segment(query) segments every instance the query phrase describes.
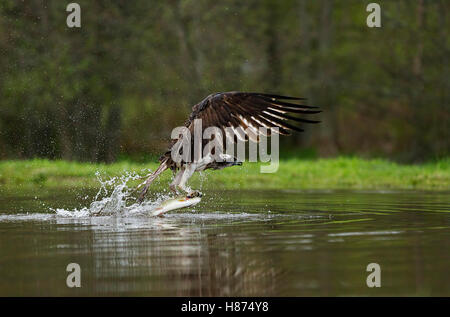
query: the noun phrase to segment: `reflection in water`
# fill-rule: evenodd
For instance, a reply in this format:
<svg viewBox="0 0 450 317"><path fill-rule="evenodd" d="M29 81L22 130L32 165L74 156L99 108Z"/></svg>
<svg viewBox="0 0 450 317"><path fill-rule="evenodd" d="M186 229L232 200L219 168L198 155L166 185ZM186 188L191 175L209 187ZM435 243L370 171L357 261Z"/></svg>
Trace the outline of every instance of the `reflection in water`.
<svg viewBox="0 0 450 317"><path fill-rule="evenodd" d="M261 216L251 215L193 214L186 214L170 216L162 218L150 218L146 217L130 218L97 217L81 219L56 218L56 223L66 230L66 225L72 225L70 230L90 230L92 235L88 245L80 247L95 250L92 255L93 274L99 282L93 283L94 291L103 294L132 291L164 293L179 296L199 296L234 295L242 293L249 295L258 295L263 289L266 294L276 295L277 279L282 271L274 265L273 258L262 255L255 257L261 251L251 239L244 239L233 233L221 233L208 227L212 224L216 224L218 220L229 226L238 225L248 222L261 221ZM112 276L116 280L123 280L128 282L113 285L109 282Z"/></svg>
<svg viewBox="0 0 450 317"><path fill-rule="evenodd" d="M309 192L281 191L259 192L209 193L195 209L171 213L162 218L153 218L145 216L112 216L69 218L47 213L49 208L75 208L79 203L72 197L42 199L25 202L9 197L0 208L0 295L131 295L166 296L293 296L314 295L450 295L447 271L450 263L449 248L449 221L450 201L448 193ZM72 262L79 263L82 269L82 288L70 289L65 286L66 265ZM366 266L372 262L379 263L382 269L382 288L370 290L365 283L367 275ZM28 214L14 211L13 207L21 203L28 206ZM232 202L221 197L233 197ZM40 207L44 201L46 208Z"/></svg>

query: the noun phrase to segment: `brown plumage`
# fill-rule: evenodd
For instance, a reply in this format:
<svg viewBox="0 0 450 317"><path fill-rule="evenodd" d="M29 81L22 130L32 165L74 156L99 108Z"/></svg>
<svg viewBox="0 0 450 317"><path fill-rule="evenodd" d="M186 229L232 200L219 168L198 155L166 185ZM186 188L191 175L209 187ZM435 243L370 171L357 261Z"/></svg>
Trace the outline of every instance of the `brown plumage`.
<svg viewBox="0 0 450 317"><path fill-rule="evenodd" d="M237 135L246 141L250 140L259 143L260 134L259 127L267 128L267 137L276 131L271 128L278 128L278 133L282 135L290 135L290 131L304 131L296 123L318 123L318 121L296 117L295 114L316 114L320 112L317 108L301 104L306 99L302 98L260 93L240 92L213 93L192 108L192 112L185 125L194 136L194 120L202 119L202 132L209 127L217 127L222 131L225 153L225 140L227 136L225 128L233 127ZM173 140L170 144L168 151L160 157L161 166L143 183L145 185L139 198L142 202L150 184L160 173L169 168L174 172L181 169L180 173L184 172L183 168L190 164L189 162L174 162L171 157L171 153L178 140ZM221 168L234 165L240 165L241 162L234 161L235 164L228 164L218 165L213 162L205 168ZM208 141L203 140L202 149ZM176 191L175 185L172 184L171 189ZM186 177L189 178L193 171Z"/></svg>

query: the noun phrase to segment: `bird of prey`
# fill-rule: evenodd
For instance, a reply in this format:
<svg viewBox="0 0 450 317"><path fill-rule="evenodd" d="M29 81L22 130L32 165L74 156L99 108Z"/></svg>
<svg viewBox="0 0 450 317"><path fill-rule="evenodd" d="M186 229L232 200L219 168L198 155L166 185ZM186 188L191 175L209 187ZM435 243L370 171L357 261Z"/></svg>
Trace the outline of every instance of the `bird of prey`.
<svg viewBox="0 0 450 317"><path fill-rule="evenodd" d="M210 127L216 127L222 132L224 148L226 138L228 138L230 129L235 133L231 138L247 141L259 142L261 134L265 131L265 136L269 136L273 133L284 135L290 135L291 130L300 132L304 130L291 122L310 123L318 123L318 121L301 118L290 114L315 114L322 112L315 107L300 104L307 99L273 94L246 92L224 92L211 94L202 101L194 106L190 115L184 126L189 131L191 135L195 134L195 123L201 118L201 132ZM174 178L170 186L171 191L176 192L180 190L187 193L187 197L194 197L202 195L197 191L191 191L186 188L186 182L192 176L194 172L209 169L220 169L231 166L243 164L235 157L229 157L225 154L221 154L220 160L210 155L199 160L193 159L174 160L172 151L179 151L180 140L183 136L173 140L168 149L159 159L161 165L139 186L144 186L140 194L138 201L142 202L151 183L164 171L168 169L173 170ZM208 140L202 140L201 145L203 150ZM192 137L190 141L193 149L194 142ZM194 151L190 151L192 156ZM259 127L267 128L265 130Z"/></svg>

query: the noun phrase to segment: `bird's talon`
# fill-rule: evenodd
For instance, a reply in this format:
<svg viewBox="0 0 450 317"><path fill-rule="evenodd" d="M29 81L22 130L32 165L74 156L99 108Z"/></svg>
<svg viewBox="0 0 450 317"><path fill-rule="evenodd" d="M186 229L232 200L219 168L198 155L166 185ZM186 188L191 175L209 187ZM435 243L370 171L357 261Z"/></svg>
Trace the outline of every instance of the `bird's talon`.
<svg viewBox="0 0 450 317"><path fill-rule="evenodd" d="M187 198L202 197L203 194L199 191L195 190L196 191L193 191L186 195L188 196L186 196Z"/></svg>

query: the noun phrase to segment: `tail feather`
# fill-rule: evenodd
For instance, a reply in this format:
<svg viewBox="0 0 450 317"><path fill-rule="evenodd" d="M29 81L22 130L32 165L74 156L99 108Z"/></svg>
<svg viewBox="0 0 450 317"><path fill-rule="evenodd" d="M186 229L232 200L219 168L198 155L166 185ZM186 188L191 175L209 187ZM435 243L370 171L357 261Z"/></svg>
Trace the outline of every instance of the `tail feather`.
<svg viewBox="0 0 450 317"><path fill-rule="evenodd" d="M142 190L139 196L138 201L140 203L142 202L152 182L164 171L168 168L167 161L168 160L163 160L165 161L162 161L158 168L147 178L145 182L140 185L140 186L145 185Z"/></svg>

